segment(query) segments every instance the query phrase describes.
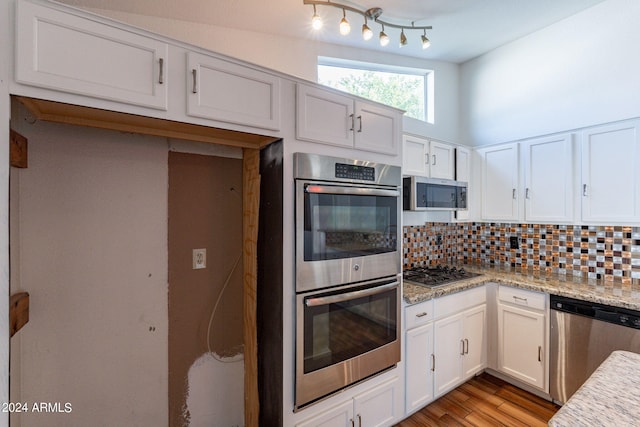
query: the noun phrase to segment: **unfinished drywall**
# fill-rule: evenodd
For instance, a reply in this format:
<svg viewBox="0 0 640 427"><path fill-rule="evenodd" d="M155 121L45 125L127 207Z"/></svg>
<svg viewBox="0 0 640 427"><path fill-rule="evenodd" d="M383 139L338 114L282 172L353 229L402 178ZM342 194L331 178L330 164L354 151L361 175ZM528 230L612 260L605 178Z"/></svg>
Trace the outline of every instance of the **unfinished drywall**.
<svg viewBox="0 0 640 427"><path fill-rule="evenodd" d="M172 152L169 157L169 405L170 426L202 425L243 426L244 401L243 397L242 268L242 159L237 159ZM206 249L206 269L193 269L193 249Z"/></svg>
<svg viewBox="0 0 640 427"><path fill-rule="evenodd" d="M11 379L20 383L11 398L12 402L53 403L56 412L27 412L12 420L12 425L33 426L70 426L111 425L166 426L168 422L167 297L167 142L159 138L39 122L17 114L12 117L12 126L29 140L29 169L13 170L12 207L18 215L13 217L11 243L12 270L12 291L25 290L31 294L30 321L19 333L20 346L12 349L12 357L21 363L12 366Z"/></svg>

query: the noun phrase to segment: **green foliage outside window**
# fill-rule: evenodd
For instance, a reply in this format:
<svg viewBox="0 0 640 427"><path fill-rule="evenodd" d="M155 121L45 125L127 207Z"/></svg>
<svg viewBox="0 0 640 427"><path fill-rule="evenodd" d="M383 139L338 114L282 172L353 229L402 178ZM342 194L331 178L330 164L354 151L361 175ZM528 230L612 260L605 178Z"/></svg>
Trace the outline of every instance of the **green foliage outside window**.
<svg viewBox="0 0 640 427"><path fill-rule="evenodd" d="M398 108L406 111L406 115L421 120L425 120L425 76L421 75L386 72L337 67L333 66L318 65L318 82L325 85L365 98Z"/></svg>

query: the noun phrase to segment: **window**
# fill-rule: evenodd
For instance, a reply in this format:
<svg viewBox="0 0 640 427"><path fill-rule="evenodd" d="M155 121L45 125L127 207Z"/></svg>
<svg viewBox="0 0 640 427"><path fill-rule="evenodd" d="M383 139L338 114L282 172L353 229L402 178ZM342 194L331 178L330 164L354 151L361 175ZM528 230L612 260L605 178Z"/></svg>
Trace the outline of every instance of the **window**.
<svg viewBox="0 0 640 427"><path fill-rule="evenodd" d="M323 84L356 95L398 108L405 110L407 116L430 123L434 123L433 108L433 81L433 71L427 70L388 66L332 58L320 57L318 63L318 83Z"/></svg>

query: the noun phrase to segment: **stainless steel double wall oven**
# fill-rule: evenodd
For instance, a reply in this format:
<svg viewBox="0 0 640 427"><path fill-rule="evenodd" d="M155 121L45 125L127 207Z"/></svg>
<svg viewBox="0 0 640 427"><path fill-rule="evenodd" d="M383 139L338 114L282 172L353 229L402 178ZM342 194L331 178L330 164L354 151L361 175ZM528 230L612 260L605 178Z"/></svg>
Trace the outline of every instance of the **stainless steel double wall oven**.
<svg viewBox="0 0 640 427"><path fill-rule="evenodd" d="M352 384L394 366L400 361L400 306L401 290L399 280L401 268L400 238L401 192L401 172L399 167L370 162L301 153L294 153L296 256L296 382L295 405L298 409Z"/></svg>

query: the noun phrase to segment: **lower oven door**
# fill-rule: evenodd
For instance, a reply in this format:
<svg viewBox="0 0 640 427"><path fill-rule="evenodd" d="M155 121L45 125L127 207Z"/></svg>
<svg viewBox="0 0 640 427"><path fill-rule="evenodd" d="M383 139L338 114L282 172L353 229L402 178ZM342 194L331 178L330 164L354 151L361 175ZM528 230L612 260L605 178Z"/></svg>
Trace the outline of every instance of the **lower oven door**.
<svg viewBox="0 0 640 427"><path fill-rule="evenodd" d="M389 280L376 281L301 295L297 295L296 368L296 382L295 405L297 409L361 380L393 366L400 361L400 286L396 276Z"/></svg>

